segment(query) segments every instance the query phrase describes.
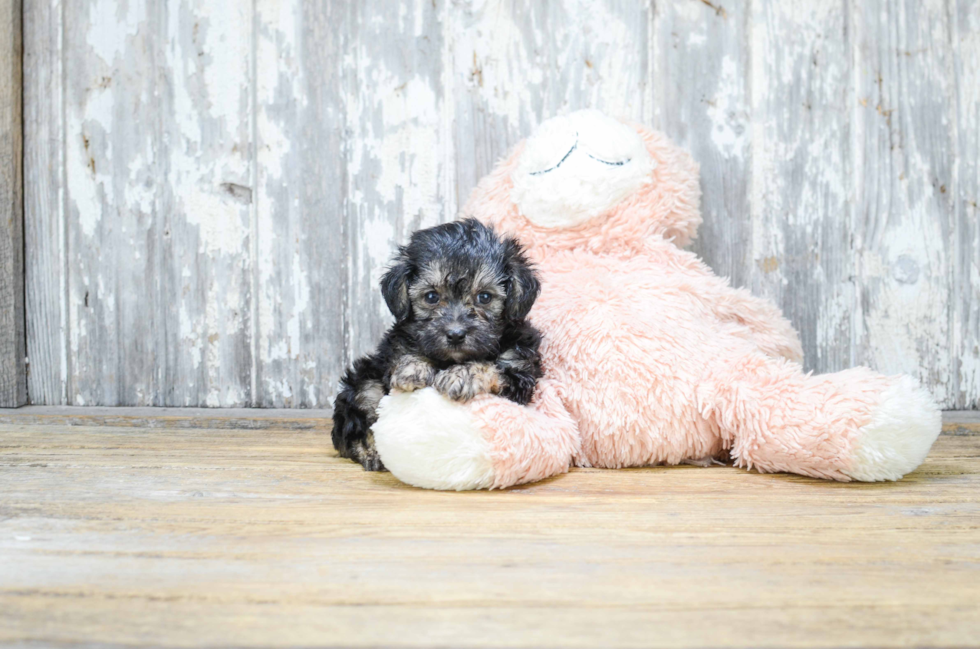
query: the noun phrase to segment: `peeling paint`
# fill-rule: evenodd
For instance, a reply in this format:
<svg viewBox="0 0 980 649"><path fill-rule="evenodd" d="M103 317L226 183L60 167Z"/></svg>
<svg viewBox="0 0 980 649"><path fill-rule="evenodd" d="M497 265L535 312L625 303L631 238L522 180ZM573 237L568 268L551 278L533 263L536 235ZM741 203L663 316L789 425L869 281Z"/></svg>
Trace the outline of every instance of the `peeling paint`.
<svg viewBox="0 0 980 649"><path fill-rule="evenodd" d="M780 303L801 331L809 368L824 372L860 363L918 375L947 407L980 404L980 165L976 118L980 97L980 4L884 0L861 4L764 0L748 4L691 2L625 3L565 0L518 9L500 0L331 3L217 0L168 2L85 0L64 6L64 137L60 144L66 224L59 229L50 210L31 209L64 236L64 263L47 270L63 295L39 314L62 314L65 357L49 370L32 353L32 373L63 376L64 398L75 404L329 406L343 362L372 347L390 318L376 285L392 252L413 230L453 218L474 184L513 144L549 116L589 106L663 128L701 163L705 223L697 248L719 272Z"/></svg>
<svg viewBox="0 0 980 649"><path fill-rule="evenodd" d="M224 254L231 255L241 253L248 236L248 223L243 214L240 203L227 197L194 188L181 198L178 204L180 211L184 214L187 223L198 226L201 252L208 255Z"/></svg>
<svg viewBox="0 0 980 649"><path fill-rule="evenodd" d="M89 4L89 26L86 36L86 43L94 55L99 57L107 65L112 65L116 57L126 55L130 38L136 35L139 28L145 17L139 10L144 8L143 3L132 1L120 4L114 0L95 0Z"/></svg>
<svg viewBox="0 0 980 649"><path fill-rule="evenodd" d="M706 113L712 124L711 137L717 149L726 156L744 157L747 141L746 130L741 109L744 94L742 77L738 74L735 60L726 56L722 61L716 94L708 103L709 107Z"/></svg>

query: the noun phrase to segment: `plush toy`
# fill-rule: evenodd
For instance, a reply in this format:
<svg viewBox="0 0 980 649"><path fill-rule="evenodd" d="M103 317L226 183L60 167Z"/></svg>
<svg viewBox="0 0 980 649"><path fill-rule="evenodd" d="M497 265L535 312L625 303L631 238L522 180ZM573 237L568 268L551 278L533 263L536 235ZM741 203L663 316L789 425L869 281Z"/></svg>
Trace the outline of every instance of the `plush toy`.
<svg viewBox="0 0 980 649"><path fill-rule="evenodd" d="M803 371L798 336L774 306L717 277L693 253L682 250L700 225L698 166L662 134L619 122L595 111L582 111L547 121L476 187L464 212L522 241L539 272L543 290L529 317L545 336L541 349L545 372L531 405L523 407L489 394L461 404L447 400L430 388L385 397L372 431L384 465L400 480L420 487L457 490L506 487L563 473L571 466L613 468L708 462L727 453L735 465L763 472L787 472L842 481L897 480L920 465L941 429L940 413L929 395L909 376L883 376L863 367L817 377Z"/></svg>

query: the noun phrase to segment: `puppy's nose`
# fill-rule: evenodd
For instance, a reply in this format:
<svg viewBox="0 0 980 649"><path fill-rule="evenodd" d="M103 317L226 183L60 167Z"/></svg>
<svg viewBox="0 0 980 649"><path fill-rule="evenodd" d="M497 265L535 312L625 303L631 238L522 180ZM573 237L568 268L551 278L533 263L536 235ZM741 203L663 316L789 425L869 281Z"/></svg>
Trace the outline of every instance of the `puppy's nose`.
<svg viewBox="0 0 980 649"><path fill-rule="evenodd" d="M451 344L458 344L463 342L466 336L466 330L462 327L453 327L446 330L446 339Z"/></svg>

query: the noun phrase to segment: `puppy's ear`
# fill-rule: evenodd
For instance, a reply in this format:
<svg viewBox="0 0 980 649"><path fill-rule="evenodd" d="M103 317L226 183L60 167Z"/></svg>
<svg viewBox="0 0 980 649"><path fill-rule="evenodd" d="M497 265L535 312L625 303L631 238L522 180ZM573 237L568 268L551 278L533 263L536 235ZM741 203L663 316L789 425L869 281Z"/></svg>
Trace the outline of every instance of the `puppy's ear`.
<svg viewBox="0 0 980 649"><path fill-rule="evenodd" d="M411 303L408 291L408 284L412 271L412 267L403 254L396 259L396 263L386 272L381 281L381 291L389 309L399 323L405 320L411 315Z"/></svg>
<svg viewBox="0 0 980 649"><path fill-rule="evenodd" d="M533 269L525 256L522 248L516 241L509 239L505 241L508 277L504 313L510 320L523 320L528 314L540 291L540 283Z"/></svg>

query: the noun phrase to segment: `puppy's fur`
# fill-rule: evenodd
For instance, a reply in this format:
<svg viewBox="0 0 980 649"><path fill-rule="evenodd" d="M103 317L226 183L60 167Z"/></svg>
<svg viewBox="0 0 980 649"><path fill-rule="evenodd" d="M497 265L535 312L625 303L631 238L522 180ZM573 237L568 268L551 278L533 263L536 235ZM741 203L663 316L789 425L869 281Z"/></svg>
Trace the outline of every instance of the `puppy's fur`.
<svg viewBox="0 0 980 649"><path fill-rule="evenodd" d="M432 385L446 397L463 402L483 393L497 394L521 404L529 403L541 371L539 353L540 334L525 320L541 287L519 244L511 238L500 239L492 230L472 218L415 232L381 282L383 296L396 321L372 355L358 359L344 377L335 403L332 439L341 456L361 463L366 470L385 470L376 452L370 428L377 419L377 403L392 390L411 391Z"/></svg>

